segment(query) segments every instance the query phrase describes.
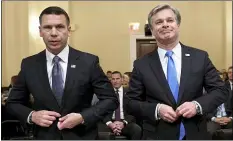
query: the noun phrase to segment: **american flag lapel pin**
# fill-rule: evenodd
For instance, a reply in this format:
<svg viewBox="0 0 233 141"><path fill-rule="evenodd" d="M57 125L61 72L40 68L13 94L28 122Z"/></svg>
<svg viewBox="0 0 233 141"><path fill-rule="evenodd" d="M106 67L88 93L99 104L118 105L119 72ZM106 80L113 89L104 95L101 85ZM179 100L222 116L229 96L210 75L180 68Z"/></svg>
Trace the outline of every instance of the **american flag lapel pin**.
<svg viewBox="0 0 233 141"><path fill-rule="evenodd" d="M71 65L71 68L76 68L76 65Z"/></svg>

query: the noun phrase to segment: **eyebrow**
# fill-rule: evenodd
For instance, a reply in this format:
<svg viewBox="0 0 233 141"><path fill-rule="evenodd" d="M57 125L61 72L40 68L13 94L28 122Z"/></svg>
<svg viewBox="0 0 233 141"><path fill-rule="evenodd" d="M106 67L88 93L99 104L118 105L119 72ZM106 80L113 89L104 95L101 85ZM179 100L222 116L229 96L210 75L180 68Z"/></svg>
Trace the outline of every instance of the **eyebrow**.
<svg viewBox="0 0 233 141"><path fill-rule="evenodd" d="M174 19L174 20L176 19L172 17L169 17L165 18L165 21L167 19ZM157 21L164 20L164 19L160 18L156 20L154 21Z"/></svg>

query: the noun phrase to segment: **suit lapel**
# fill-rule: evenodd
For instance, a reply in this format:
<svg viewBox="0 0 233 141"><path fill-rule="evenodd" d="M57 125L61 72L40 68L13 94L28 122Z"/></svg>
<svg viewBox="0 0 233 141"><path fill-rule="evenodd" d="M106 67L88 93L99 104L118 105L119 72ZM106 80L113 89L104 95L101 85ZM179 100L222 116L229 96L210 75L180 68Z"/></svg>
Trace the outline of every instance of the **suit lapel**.
<svg viewBox="0 0 233 141"><path fill-rule="evenodd" d="M159 56L157 50L157 49L153 52L152 53L150 57L149 56L150 60L150 65L157 79L160 84L160 87L164 89L167 97L166 99L164 96L164 100L166 100L166 102L168 97L169 101L168 102L172 105L176 103L176 102L173 96L167 81L164 73L162 67Z"/></svg>
<svg viewBox="0 0 233 141"><path fill-rule="evenodd" d="M46 54L45 50L39 54L38 55L38 59L37 64L38 62L37 68L38 66L37 70L39 71L38 76L38 77L40 81L37 82L42 82L37 84L39 85L43 85L42 88L44 89L44 93L42 92L40 96L42 97L41 99L45 100L44 103L45 105L55 111L59 111L60 108L54 95L51 89L48 77L47 69L47 65Z"/></svg>
<svg viewBox="0 0 233 141"><path fill-rule="evenodd" d="M79 52L74 50L73 48L69 47L69 54L67 68L66 78L64 91L62 99L62 107L64 107L64 103L68 97L69 96L71 96L73 88L74 88L73 85L74 85L76 80L77 80L75 76L79 74L78 70L81 70L76 67L79 67L83 65L79 63L81 62L80 61L79 59L80 55Z"/></svg>
<svg viewBox="0 0 233 141"><path fill-rule="evenodd" d="M184 93L185 83L190 73L191 64L191 60L192 54L191 54L189 49L182 44L181 43L182 59L181 63L182 63L181 67L181 71L180 84L179 91L178 102L177 102L178 104L179 106L182 99Z"/></svg>

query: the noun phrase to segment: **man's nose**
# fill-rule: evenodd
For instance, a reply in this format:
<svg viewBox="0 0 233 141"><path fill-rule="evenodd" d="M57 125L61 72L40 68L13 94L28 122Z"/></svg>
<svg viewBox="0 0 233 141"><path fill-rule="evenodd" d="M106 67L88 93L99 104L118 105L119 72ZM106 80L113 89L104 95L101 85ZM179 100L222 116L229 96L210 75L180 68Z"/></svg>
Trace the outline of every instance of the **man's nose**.
<svg viewBox="0 0 233 141"><path fill-rule="evenodd" d="M168 22L164 21L163 24L164 29L165 28L169 27Z"/></svg>
<svg viewBox="0 0 233 141"><path fill-rule="evenodd" d="M58 33L56 28L54 26L51 30L51 36L57 36Z"/></svg>

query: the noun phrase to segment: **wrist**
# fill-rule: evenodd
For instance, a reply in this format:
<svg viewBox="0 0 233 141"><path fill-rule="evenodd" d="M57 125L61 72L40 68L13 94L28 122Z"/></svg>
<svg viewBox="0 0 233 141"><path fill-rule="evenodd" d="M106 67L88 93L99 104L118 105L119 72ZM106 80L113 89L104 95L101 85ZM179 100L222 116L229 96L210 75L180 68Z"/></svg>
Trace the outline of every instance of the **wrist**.
<svg viewBox="0 0 233 141"><path fill-rule="evenodd" d="M216 117L212 117L211 120L211 121L215 122Z"/></svg>
<svg viewBox="0 0 233 141"><path fill-rule="evenodd" d="M162 104L159 104L158 107L157 114L159 120L160 118L160 110L162 106Z"/></svg>
<svg viewBox="0 0 233 141"><path fill-rule="evenodd" d="M125 126L129 123L125 120L123 120L124 127Z"/></svg>
<svg viewBox="0 0 233 141"><path fill-rule="evenodd" d="M36 112L34 111L33 110L29 116L29 124L33 124L34 123L35 115Z"/></svg>
<svg viewBox="0 0 233 141"><path fill-rule="evenodd" d="M194 103L196 111L197 116L198 115L201 115L202 113L201 112L201 108L196 101L192 101L192 103Z"/></svg>
<svg viewBox="0 0 233 141"><path fill-rule="evenodd" d="M85 123L83 117L80 113L75 113L77 117L81 118L80 119L80 123L83 124Z"/></svg>

